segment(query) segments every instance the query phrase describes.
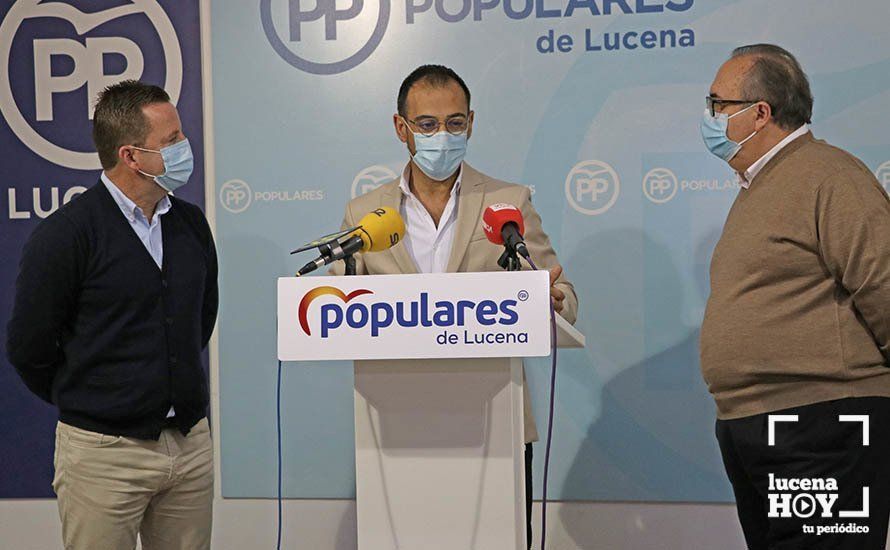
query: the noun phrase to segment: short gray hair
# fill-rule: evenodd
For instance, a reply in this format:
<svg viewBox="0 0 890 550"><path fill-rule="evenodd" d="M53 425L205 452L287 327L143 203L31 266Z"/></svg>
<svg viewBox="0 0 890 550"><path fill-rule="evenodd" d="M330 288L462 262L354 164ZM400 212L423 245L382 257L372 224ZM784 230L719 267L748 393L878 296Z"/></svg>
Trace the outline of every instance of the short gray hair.
<svg viewBox="0 0 890 550"><path fill-rule="evenodd" d="M786 130L793 130L812 120L813 98L808 79L796 58L788 51L776 45L768 44L755 44L736 48L732 53L731 58L746 56L752 56L756 59L747 74L741 91L745 99L763 101L769 104L772 110L772 116L777 125Z"/></svg>

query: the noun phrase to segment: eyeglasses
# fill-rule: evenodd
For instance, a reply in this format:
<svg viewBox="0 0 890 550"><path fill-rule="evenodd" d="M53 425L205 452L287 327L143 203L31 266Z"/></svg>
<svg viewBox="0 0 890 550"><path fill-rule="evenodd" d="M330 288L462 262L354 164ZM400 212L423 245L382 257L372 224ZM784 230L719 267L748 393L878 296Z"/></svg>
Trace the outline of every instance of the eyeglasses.
<svg viewBox="0 0 890 550"><path fill-rule="evenodd" d="M446 131L454 135L459 135L466 131L468 127L468 120L466 116L462 115L448 117L443 123L434 117L428 116L424 116L411 120L402 117L406 122L414 126L422 134L429 137L437 133L440 127L444 124Z"/></svg>
<svg viewBox="0 0 890 550"><path fill-rule="evenodd" d="M732 105L753 104L758 102L759 100L724 99L714 97L709 95L710 96L706 96L706 105L712 117L715 116L717 109L722 109L723 106L728 105Z"/></svg>

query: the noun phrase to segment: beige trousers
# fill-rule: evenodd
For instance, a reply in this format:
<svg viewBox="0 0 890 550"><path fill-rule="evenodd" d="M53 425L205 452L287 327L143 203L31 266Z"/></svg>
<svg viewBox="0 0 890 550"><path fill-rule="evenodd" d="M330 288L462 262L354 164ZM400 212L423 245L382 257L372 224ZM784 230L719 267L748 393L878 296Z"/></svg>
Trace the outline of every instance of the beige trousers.
<svg viewBox="0 0 890 550"><path fill-rule="evenodd" d="M207 419L202 419L185 437L176 429L164 429L158 441L106 435L81 429L59 422L56 429L55 474L53 486L58 498L65 550L133 550L139 533L144 550L201 550L210 548L213 492L213 452Z"/></svg>

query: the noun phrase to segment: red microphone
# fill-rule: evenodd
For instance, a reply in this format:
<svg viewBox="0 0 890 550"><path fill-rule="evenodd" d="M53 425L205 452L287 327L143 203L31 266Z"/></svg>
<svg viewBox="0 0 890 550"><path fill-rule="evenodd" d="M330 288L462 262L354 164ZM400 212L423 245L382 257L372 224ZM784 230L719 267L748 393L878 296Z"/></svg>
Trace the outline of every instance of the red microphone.
<svg viewBox="0 0 890 550"><path fill-rule="evenodd" d="M502 245L526 258L530 257L523 238L524 228L524 223L521 211L514 205L500 203L489 206L483 213L482 222L483 229L489 241L495 244Z"/></svg>

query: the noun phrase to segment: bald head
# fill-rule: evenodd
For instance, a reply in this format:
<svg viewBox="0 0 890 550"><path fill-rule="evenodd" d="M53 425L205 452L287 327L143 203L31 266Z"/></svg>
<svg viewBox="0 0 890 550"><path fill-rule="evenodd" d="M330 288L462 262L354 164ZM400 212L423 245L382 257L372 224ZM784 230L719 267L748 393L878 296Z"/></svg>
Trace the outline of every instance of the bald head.
<svg viewBox="0 0 890 550"><path fill-rule="evenodd" d="M743 72L738 91L744 99L763 101L769 104L772 110L773 121L781 128L792 131L804 124L811 122L813 103L813 99L808 79L801 66L792 54L779 46L768 44L758 44L735 48L727 65L734 61Z"/></svg>
<svg viewBox="0 0 890 550"><path fill-rule="evenodd" d="M760 100L759 97L745 95L745 81L750 70L755 62L755 58L748 56L732 57L722 65L718 71L710 90L711 97L729 100L747 100L753 102Z"/></svg>

